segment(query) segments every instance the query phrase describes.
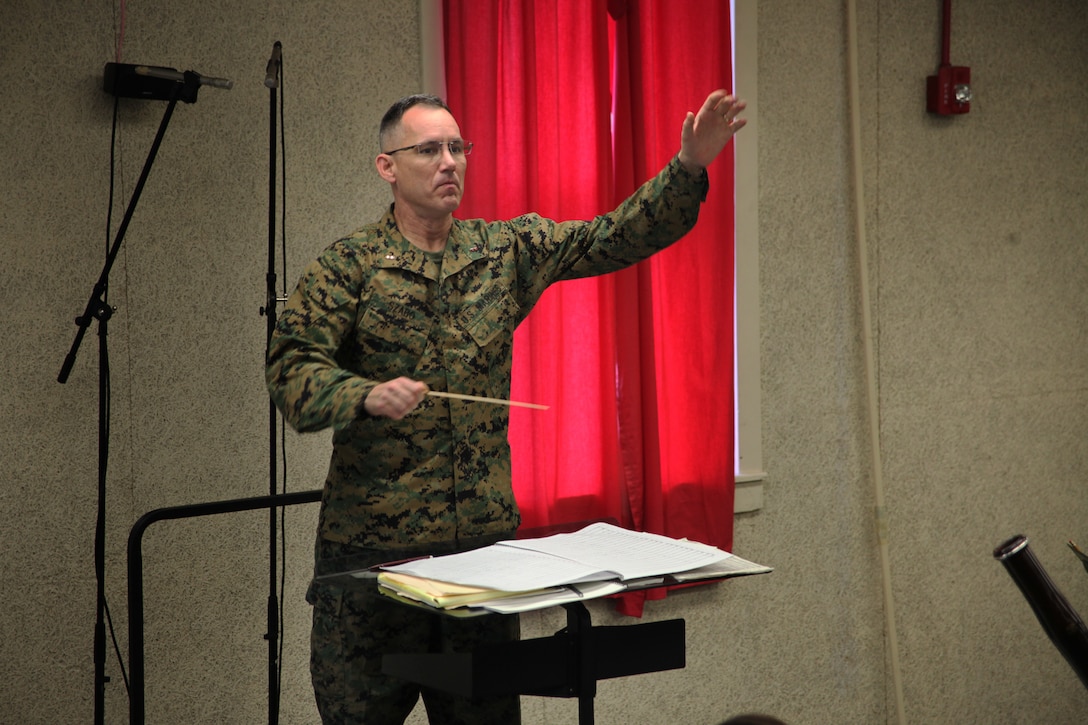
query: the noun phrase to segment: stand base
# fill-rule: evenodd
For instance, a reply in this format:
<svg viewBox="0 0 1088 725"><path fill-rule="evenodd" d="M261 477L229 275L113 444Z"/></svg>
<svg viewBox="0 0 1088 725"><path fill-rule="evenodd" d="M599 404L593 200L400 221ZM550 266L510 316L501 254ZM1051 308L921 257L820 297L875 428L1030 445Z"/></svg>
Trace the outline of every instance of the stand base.
<svg viewBox="0 0 1088 725"><path fill-rule="evenodd" d="M681 619L633 625L592 627L585 605L579 603L564 605L568 613L568 627L550 637L483 646L470 653L385 654L382 661L383 673L463 697L491 697L515 694L580 698L580 725L592 724L592 702L598 680L685 667L685 622Z"/></svg>

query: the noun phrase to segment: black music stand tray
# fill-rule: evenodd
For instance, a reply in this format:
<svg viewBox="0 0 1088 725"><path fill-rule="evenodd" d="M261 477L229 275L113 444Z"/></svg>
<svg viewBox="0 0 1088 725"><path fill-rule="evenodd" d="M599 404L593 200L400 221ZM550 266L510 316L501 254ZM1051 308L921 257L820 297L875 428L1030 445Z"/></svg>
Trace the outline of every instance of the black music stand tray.
<svg viewBox="0 0 1088 725"><path fill-rule="evenodd" d="M456 695L468 697L489 697L518 694L558 697L577 697L579 701L579 725L593 725L593 704L598 680L685 667L685 623L683 619L618 626L592 626L589 612L582 602L562 604L567 613L567 626L553 636L482 646L469 653L385 654L382 663L383 673Z"/></svg>

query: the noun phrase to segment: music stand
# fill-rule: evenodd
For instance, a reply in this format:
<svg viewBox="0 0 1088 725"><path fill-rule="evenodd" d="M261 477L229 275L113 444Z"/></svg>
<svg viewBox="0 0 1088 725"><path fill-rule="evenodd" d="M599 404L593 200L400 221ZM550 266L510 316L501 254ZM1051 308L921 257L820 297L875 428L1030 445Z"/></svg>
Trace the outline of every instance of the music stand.
<svg viewBox="0 0 1088 725"><path fill-rule="evenodd" d="M429 653L384 655L382 661L383 673L456 695L467 697L490 697L518 694L579 699L579 725L593 725L596 683L600 680L685 667L685 623L683 619L619 626L592 626L590 615L583 602L562 604L567 616L567 626L552 636L483 646L469 653ZM442 610L434 610L439 617Z"/></svg>

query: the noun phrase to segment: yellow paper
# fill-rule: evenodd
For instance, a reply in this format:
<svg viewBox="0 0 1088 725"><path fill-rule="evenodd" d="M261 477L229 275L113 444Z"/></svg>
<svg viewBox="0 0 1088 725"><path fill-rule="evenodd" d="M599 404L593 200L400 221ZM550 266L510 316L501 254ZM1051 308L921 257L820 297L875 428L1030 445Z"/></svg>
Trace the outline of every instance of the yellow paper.
<svg viewBox="0 0 1088 725"><path fill-rule="evenodd" d="M456 584L399 573L384 571L378 574L378 584L404 596L440 608L451 608L469 605L478 602L510 596L518 592L506 592L493 589Z"/></svg>

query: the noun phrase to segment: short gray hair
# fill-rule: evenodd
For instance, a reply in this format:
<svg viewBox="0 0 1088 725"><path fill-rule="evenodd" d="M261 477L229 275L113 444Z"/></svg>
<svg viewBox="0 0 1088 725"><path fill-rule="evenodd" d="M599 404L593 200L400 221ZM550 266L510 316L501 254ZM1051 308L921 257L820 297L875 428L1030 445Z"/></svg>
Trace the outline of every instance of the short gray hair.
<svg viewBox="0 0 1088 725"><path fill-rule="evenodd" d="M388 136L399 124L405 112L410 108L417 105L422 105L434 108L438 108L450 112L449 106L440 97L430 94L414 94L402 98L393 103L384 115L381 122L379 134L379 148L384 152L385 143Z"/></svg>

